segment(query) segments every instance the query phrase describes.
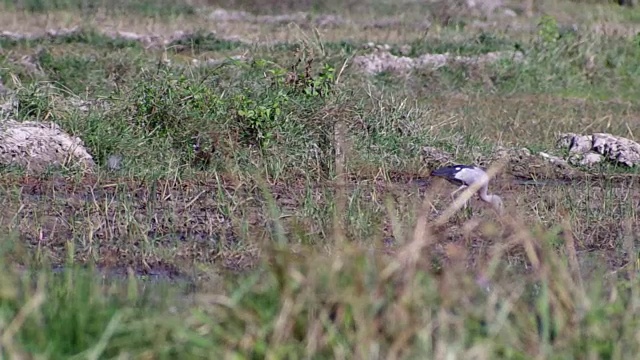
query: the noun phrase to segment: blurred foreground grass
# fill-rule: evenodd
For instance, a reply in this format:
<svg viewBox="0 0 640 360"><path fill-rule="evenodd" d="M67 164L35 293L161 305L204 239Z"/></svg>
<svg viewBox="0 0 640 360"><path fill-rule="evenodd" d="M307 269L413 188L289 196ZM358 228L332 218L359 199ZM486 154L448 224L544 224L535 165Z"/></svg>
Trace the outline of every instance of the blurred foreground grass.
<svg viewBox="0 0 640 360"><path fill-rule="evenodd" d="M450 261L445 267L435 267L428 253L420 248L438 240L438 235L415 236L393 256L350 244L334 245L329 253L307 249L294 254L286 246L265 246L263 267L247 273L210 280L196 292L180 291L180 284L154 283L141 286L143 282L135 277L121 280L99 280L88 270L71 267L59 274L44 270L31 274L12 270L11 265L4 263L0 283L0 316L2 353L9 358L176 358L386 358L572 358L630 358L638 351L638 290L637 269L632 265L615 273L596 271L593 277L583 278L576 263L576 254L569 241L560 254L523 228L501 246L524 250L534 269L527 274L514 273L503 261L500 246L493 253L483 275L467 270L463 246L448 246ZM424 229L416 229L415 234L424 234ZM299 239L285 238L295 244Z"/></svg>

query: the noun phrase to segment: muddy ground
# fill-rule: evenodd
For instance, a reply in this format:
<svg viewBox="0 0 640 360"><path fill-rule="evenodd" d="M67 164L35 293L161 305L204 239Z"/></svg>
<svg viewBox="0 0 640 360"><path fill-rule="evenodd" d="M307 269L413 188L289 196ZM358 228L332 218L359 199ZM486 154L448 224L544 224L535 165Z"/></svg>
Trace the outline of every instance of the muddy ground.
<svg viewBox="0 0 640 360"><path fill-rule="evenodd" d="M2 214L0 219L5 227L38 258L49 258L55 268L63 267L70 250L79 264L93 263L107 275L126 276L129 270L148 279L193 279L195 264L209 264L217 268L235 272L252 268L260 259L259 244L269 240L271 223L267 214L264 194L257 185L238 184L231 180L157 181L151 187L137 181L87 176L77 178L15 176L3 176L0 183ZM621 249L624 219L637 226L635 211L640 198L635 177L620 177L615 180L526 180L503 177L492 182L490 190L501 195L509 211L525 223L529 220L552 226L562 221L551 217L563 212L572 227L579 256L583 256L585 265L594 261L605 263L612 272L628 263ZM384 201L392 199L405 232L410 234L413 215L427 196L430 219L434 220L449 202L447 194L456 188L445 182L416 174L394 173L387 178L351 179L344 187L348 203L370 209L370 219L349 219L347 238L368 234L369 241L360 245L390 253L406 239L396 239ZM323 211L339 187L329 183L305 184L301 183L273 184L267 186L280 210L280 220L287 232L295 232L299 239L329 231L330 224L322 223L313 212ZM494 212L474 197L470 213L461 210L444 226L438 228L439 240L429 251L446 262L446 244L464 245L470 251L469 266L473 266L486 254L494 238L468 226L472 219L495 219ZM508 262L527 267L523 256L515 249ZM18 246L13 250L18 263L25 264ZM510 230L503 227L501 238Z"/></svg>

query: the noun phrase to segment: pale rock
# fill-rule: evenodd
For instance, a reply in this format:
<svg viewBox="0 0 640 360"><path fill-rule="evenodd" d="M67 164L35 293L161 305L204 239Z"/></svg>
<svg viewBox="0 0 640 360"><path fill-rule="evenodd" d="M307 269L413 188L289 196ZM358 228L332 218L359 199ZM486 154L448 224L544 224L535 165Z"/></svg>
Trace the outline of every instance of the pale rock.
<svg viewBox="0 0 640 360"><path fill-rule="evenodd" d="M13 120L5 120L0 122L0 165L10 166L15 165L22 167L31 172L40 172L51 166L70 166L79 165L85 170L91 170L95 165L91 155L87 152L81 139L71 136L65 132L57 125L53 123L44 123L31 121L21 122Z"/></svg>
<svg viewBox="0 0 640 360"><path fill-rule="evenodd" d="M605 159L630 167L640 163L640 144L626 138L604 133L595 133L591 135L584 135L569 133L564 134L560 134L558 142L559 146L568 148L571 154L583 155L579 163L585 165L594 164ZM592 153L601 156L590 155ZM578 157L573 158L578 160Z"/></svg>
<svg viewBox="0 0 640 360"><path fill-rule="evenodd" d="M601 155L596 153L587 153L579 163L580 165L587 166L591 166L596 164L602 161L605 158Z"/></svg>

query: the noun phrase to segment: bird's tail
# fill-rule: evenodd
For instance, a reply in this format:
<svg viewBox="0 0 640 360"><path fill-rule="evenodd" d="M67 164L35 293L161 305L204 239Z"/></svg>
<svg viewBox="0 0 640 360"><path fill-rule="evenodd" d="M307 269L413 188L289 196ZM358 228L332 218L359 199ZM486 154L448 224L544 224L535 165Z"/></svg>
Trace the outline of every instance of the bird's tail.
<svg viewBox="0 0 640 360"><path fill-rule="evenodd" d="M433 170L430 174L432 176L442 177L449 178L453 177L456 173L455 167L444 167Z"/></svg>

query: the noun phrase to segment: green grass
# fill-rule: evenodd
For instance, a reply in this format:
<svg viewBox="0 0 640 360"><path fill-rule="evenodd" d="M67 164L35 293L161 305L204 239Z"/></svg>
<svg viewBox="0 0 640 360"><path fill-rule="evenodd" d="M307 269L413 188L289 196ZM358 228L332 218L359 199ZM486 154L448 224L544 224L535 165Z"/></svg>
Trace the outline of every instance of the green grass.
<svg viewBox="0 0 640 360"><path fill-rule="evenodd" d="M378 354L413 358L434 352L464 357L480 352L491 357L528 358L538 355L564 358L593 356L610 358L636 352L637 305L635 296L639 287L633 269L623 272L632 279L606 277L599 282L586 282L583 289L570 271L576 270L547 245L540 244L541 266L531 275L516 274L501 265L493 275L493 292L488 294L474 284L474 278L460 261L449 264L443 272L410 266L394 272L384 269L399 265L393 260L350 247L340 249L340 256L329 256L307 251L292 256L289 249L270 249L266 255L270 265L263 270L218 280L214 288L209 285L195 294L182 294L162 283L141 290L141 281L132 277L118 281L97 281L90 270L70 269L59 275L42 269L32 277L5 270L0 307L5 328L3 347L6 355L33 354L52 358L134 356L209 358L235 354L242 357L301 356L332 358L340 354L369 357Z"/></svg>
<svg viewBox="0 0 640 360"><path fill-rule="evenodd" d="M0 79L18 102L17 121L50 120L83 140L98 165L93 175L59 167L35 176L10 166L0 169L0 345L3 357L82 358L512 358L631 358L638 352L638 194L633 177L638 170L606 165L586 170L603 177L564 183L517 184L501 177L490 187L507 201L508 214L500 218L475 199L470 210L443 216L453 187L426 177L438 159L424 158L425 145L448 152L456 162L486 162L498 145L564 154L555 148L557 132L606 132L631 138L640 133L638 93L639 39L583 30L571 33L550 17L531 19L532 31L487 27L474 30L473 19L459 16L465 27L451 25L417 35L412 20L435 10L407 2L375 1L367 5L342 4L344 16L356 13L403 17L407 20L381 30L360 23L325 29L265 24L210 24L199 15L198 5L137 1L110 2L22 2L6 5L7 11L77 15L97 12L110 21L89 18L81 31L67 37L0 41ZM526 61L478 65L452 65L400 74L361 75L351 59L365 53L363 39L387 38L393 54L410 44L409 58L435 53L475 56L494 51L522 49ZM139 30L161 18L168 28L198 28L191 38L155 47L102 35L102 25L111 21ZM613 6L561 2L559 18L633 19ZM269 2L227 1L223 5L264 14L285 12ZM336 4L300 2L294 9L323 13ZM257 32L264 37L290 41L252 44L241 40ZM110 157L122 157L120 169L109 168ZM214 65L193 66L194 61L221 60Z"/></svg>

